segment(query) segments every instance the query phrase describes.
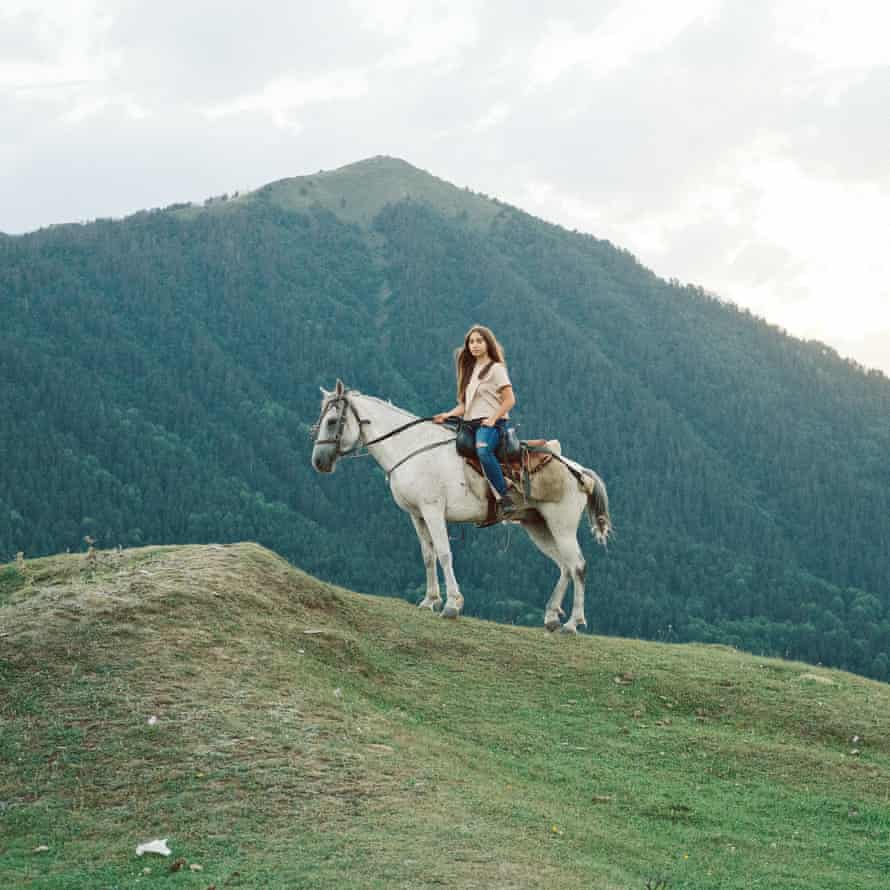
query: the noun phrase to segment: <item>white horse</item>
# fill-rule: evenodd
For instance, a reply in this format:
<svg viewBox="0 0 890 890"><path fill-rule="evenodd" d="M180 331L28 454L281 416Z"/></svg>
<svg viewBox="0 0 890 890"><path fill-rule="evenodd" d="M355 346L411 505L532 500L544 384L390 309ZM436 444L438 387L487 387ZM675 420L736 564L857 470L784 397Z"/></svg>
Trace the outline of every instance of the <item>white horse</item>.
<svg viewBox="0 0 890 890"><path fill-rule="evenodd" d="M465 603L454 572L446 522L483 522L488 514L488 490L486 481L468 467L455 448L453 431L410 413L388 402L348 389L338 380L334 392L323 391L320 419L314 428L312 463L318 472L331 473L339 457L366 449L387 474L392 494L397 504L410 515L418 536L426 570L426 594L419 607L436 611L441 605L436 560L444 575L447 598L441 613L445 618L458 618ZM605 546L611 527L605 483L593 471L560 457L553 469L566 475L561 500L535 502L516 517L538 548L558 565L561 574L546 606L544 624L547 629L573 633L586 624L584 605L586 563L577 540L577 526L586 507L593 534ZM565 616L561 606L570 579L575 583L571 617L563 624L559 620Z"/></svg>

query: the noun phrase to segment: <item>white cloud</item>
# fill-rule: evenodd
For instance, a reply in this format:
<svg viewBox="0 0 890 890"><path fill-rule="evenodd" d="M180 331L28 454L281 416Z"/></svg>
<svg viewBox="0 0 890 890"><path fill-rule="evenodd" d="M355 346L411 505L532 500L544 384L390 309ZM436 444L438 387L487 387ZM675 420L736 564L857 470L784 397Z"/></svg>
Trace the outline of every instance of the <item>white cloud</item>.
<svg viewBox="0 0 890 890"><path fill-rule="evenodd" d="M102 40L110 25L110 17L98 10L98 3L91 0L71 0L65 3L55 3L42 0L7 0L0 12L0 29L19 38L12 58L7 46L7 57L0 62L0 89L23 91L59 86L66 88L73 84L99 83L107 79L120 62L119 54L102 47Z"/></svg>
<svg viewBox="0 0 890 890"><path fill-rule="evenodd" d="M91 97L89 98L77 100L73 106L62 114L62 120L68 123L80 123L101 113L109 104L109 99L106 97Z"/></svg>
<svg viewBox="0 0 890 890"><path fill-rule="evenodd" d="M453 15L445 19L422 24L410 34L410 39L407 43L384 56L378 66L383 69L399 70L421 66L436 65L441 72L443 63L447 70L453 67L467 48L471 47L480 39L474 20L457 15Z"/></svg>
<svg viewBox="0 0 890 890"><path fill-rule="evenodd" d="M369 92L368 75L363 71L347 71L332 72L308 79L289 75L277 78L266 84L261 91L204 109L205 115L211 119L249 112L264 112L270 114L278 126L289 126L293 124L288 114L296 109L315 104L360 99Z"/></svg>
<svg viewBox="0 0 890 890"><path fill-rule="evenodd" d="M774 38L777 45L805 60L798 74L783 85L783 91L791 101L819 100L828 108L836 108L842 105L851 92L867 83L870 75L877 71L890 69L890 44L887 39L890 29L890 6L870 0L851 0L841 5L820 0L779 0L773 8ZM886 113L880 117L885 121L890 119Z"/></svg>
<svg viewBox="0 0 890 890"><path fill-rule="evenodd" d="M631 64L640 56L661 50L668 46L693 23L711 20L719 5L719 0L676 0L670 3L654 4L645 0L627 0L615 8L596 28L588 32L579 31L572 23L557 20L550 23L544 36L534 51L531 62L530 80L534 87L551 84L568 70L579 67L587 70L594 79L606 77Z"/></svg>
<svg viewBox="0 0 890 890"><path fill-rule="evenodd" d="M754 155L740 161L738 178L757 190L760 196L751 223L751 238L783 247L796 260L794 273L786 279L772 280L759 289L739 289L736 299L749 305L754 304L793 331L815 338L829 331L835 336L850 339L862 330L862 319L877 327L890 327L890 253L886 250L890 239L890 193L876 184L851 184L810 176L792 157ZM789 302L782 301L783 287L800 295Z"/></svg>
<svg viewBox="0 0 890 890"><path fill-rule="evenodd" d="M477 4L463 0L452 0L448 2L419 4L410 0L384 0L384 2L351 2L350 8L361 28L384 41L385 50L373 66L379 70L395 72L422 66L440 72L453 69L464 53L480 41L480 28L476 13Z"/></svg>
<svg viewBox="0 0 890 890"><path fill-rule="evenodd" d="M781 44L795 51L809 55L822 67L837 69L857 69L890 64L890 44L887 39L890 32L890 6L876 0L846 0L841 5L833 0L776 0L773 9L776 39Z"/></svg>
<svg viewBox="0 0 890 890"><path fill-rule="evenodd" d="M502 102L498 102L493 105L480 117L476 121L473 126L474 132L479 132L490 129L499 125L509 116L511 110L509 104Z"/></svg>
<svg viewBox="0 0 890 890"><path fill-rule="evenodd" d="M104 77L104 71L91 60L77 60L63 64L51 64L22 61L0 61L0 89L17 93L56 87L67 88L73 85L81 86L86 84L100 82Z"/></svg>
<svg viewBox="0 0 890 890"><path fill-rule="evenodd" d="M70 124L79 124L96 117L106 110L110 110L131 120L140 121L151 116L151 112L136 102L122 97L96 95L83 98L76 99L72 107L63 113L61 118L63 122Z"/></svg>

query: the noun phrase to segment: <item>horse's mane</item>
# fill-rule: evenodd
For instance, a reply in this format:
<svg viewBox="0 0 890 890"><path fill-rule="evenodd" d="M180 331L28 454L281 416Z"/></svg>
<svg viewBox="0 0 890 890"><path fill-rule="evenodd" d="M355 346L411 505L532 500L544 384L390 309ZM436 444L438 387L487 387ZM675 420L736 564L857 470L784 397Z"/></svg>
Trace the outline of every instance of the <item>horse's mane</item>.
<svg viewBox="0 0 890 890"><path fill-rule="evenodd" d="M349 390L349 393L374 402L396 412L401 415L407 420L419 420L420 416L398 406L388 400L365 394L357 390ZM447 438L454 438L454 430L446 427L435 425L434 428L437 433Z"/></svg>
<svg viewBox="0 0 890 890"><path fill-rule="evenodd" d="M389 400L385 400L377 397L365 394L357 390L349 390L349 392L357 396L360 396L365 399L371 400L379 404L392 409L409 419L416 419L420 416L411 412L396 405Z"/></svg>

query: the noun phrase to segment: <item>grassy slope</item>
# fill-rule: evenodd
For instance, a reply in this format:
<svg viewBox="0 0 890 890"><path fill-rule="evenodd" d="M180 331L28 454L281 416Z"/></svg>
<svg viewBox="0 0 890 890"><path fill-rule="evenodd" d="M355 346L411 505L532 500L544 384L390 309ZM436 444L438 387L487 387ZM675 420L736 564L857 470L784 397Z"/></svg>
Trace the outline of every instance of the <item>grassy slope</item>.
<svg viewBox="0 0 890 890"><path fill-rule="evenodd" d="M400 159L378 155L331 171L279 180L250 195L264 193L286 210L304 210L316 204L321 204L347 222L354 222L366 227L387 203L395 203L406 197L429 202L447 215L467 214L467 218L478 225L487 225L500 211L500 207L488 198L459 188Z"/></svg>
<svg viewBox="0 0 890 890"><path fill-rule="evenodd" d="M80 554L28 562L24 575L0 566L0 885L42 888L152 887L498 887L641 888L663 876L672 888L876 888L890 872L890 688L849 674L747 656L717 647L663 645L605 638L567 638L467 619L448 624L397 600L358 595L317 582L259 546L247 544L103 552L92 570ZM169 860L135 858L136 843L168 836L175 856L203 865L203 872L168 872Z"/></svg>
<svg viewBox="0 0 890 890"><path fill-rule="evenodd" d="M375 156L335 169L275 181L255 190L226 200L212 199L205 206L191 205L173 211L180 219L193 219L203 213L227 213L252 201L267 200L287 211L304 212L315 206L324 207L342 220L368 229L374 218L387 204L396 203L407 197L429 203L447 216L464 215L472 225L485 229L501 211L501 205L488 197L456 186L414 166L403 160L387 156Z"/></svg>

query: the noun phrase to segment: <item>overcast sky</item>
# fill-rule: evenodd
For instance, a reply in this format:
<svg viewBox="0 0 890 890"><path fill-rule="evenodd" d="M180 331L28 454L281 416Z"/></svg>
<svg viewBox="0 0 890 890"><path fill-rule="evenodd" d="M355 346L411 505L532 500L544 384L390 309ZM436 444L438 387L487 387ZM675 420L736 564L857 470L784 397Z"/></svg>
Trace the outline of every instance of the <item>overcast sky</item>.
<svg viewBox="0 0 890 890"><path fill-rule="evenodd" d="M59 0L2 0L0 18L0 231L16 234L55 222L85 220L260 186L268 181L337 167L378 153L400 157L443 178L624 246L660 275L703 286L804 337L824 340L858 361L890 372L890 4L879 0L714 0L539 2L512 0L265 2Z"/></svg>

